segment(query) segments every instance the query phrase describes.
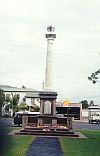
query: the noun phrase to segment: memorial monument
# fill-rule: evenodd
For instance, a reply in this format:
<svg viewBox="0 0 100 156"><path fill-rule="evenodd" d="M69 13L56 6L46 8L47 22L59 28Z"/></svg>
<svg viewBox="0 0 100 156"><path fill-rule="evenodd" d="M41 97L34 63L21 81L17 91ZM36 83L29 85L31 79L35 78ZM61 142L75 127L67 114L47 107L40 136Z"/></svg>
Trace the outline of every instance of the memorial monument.
<svg viewBox="0 0 100 156"><path fill-rule="evenodd" d="M47 47L46 64L45 77L45 81L44 90L39 92L40 104L40 114L36 116L30 116L29 118L27 114L23 115L22 120L23 120L22 124L23 123L22 127L25 129L21 130L20 129L20 134L24 134L29 135L27 134L40 135L45 135L70 136L76 137L79 136L75 134L72 130L72 119L71 115L69 118L68 116L64 117L65 116L61 117L57 116L56 111L56 106L57 92L53 91L53 49L54 39L56 38L56 34L54 33L55 29L54 27L50 26L48 27L47 28L47 32L45 35L45 36L47 40Z"/></svg>
<svg viewBox="0 0 100 156"><path fill-rule="evenodd" d="M55 29L54 27L50 26L48 27L47 28L47 34L46 32L45 36L47 40L47 48L46 61L45 78L44 91L40 93L40 115L38 119L38 123L39 125L46 124L57 124L56 109L56 104L57 92L54 92L53 89L53 49L54 39L56 38L56 34L54 33Z"/></svg>
<svg viewBox="0 0 100 156"><path fill-rule="evenodd" d="M46 63L45 78L45 83L44 90L47 91L53 91L53 53L54 39L56 38L56 34L54 33L55 29L54 27L50 26L48 27L47 28L47 34L46 32L45 36L47 40L47 50L46 59Z"/></svg>

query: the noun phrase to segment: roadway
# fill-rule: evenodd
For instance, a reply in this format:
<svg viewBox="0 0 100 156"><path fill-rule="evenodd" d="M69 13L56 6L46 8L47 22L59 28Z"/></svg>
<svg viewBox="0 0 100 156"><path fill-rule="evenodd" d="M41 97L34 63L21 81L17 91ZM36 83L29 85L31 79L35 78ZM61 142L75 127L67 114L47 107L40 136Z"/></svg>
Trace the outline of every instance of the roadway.
<svg viewBox="0 0 100 156"><path fill-rule="evenodd" d="M88 124L88 119L84 119L80 120L74 120L73 123L73 129L81 129L94 130L100 130L100 122L99 124L95 123L90 124L89 122Z"/></svg>

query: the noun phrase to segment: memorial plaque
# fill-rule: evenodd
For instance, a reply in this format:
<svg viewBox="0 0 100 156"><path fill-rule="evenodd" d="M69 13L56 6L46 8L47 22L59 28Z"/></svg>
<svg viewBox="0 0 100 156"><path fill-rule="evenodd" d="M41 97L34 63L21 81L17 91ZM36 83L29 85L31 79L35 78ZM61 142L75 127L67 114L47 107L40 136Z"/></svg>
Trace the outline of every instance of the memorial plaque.
<svg viewBox="0 0 100 156"><path fill-rule="evenodd" d="M51 102L50 101L46 101L44 104L44 114L51 114Z"/></svg>

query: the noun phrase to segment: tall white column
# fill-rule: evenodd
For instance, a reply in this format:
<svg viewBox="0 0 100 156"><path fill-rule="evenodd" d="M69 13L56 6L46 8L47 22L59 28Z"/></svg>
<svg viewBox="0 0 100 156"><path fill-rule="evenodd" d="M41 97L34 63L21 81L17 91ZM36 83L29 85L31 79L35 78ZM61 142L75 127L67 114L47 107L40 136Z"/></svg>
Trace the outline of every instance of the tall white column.
<svg viewBox="0 0 100 156"><path fill-rule="evenodd" d="M46 63L45 78L45 84L44 89L47 91L52 91L53 89L53 49L54 39L56 38L56 34L54 34L54 32L55 28L51 26L47 27L47 29L48 33L46 34L47 42L47 48Z"/></svg>

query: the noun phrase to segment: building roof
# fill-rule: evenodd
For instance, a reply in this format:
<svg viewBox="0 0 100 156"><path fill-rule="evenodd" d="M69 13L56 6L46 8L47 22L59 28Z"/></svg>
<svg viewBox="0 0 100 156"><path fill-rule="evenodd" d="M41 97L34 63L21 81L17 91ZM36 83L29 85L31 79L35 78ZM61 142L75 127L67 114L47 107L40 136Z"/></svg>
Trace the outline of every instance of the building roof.
<svg viewBox="0 0 100 156"><path fill-rule="evenodd" d="M6 92L37 92L35 89L29 88L24 87L20 88L9 86L4 85L0 85L0 89L1 89Z"/></svg>
<svg viewBox="0 0 100 156"><path fill-rule="evenodd" d="M26 98L39 98L39 90L38 92L30 93L29 92L26 94Z"/></svg>
<svg viewBox="0 0 100 156"><path fill-rule="evenodd" d="M52 92L40 91L30 88L23 87L21 88L14 87L6 85L0 85L0 89L1 89L5 92L11 92L9 93L13 92L11 93L15 92L19 92L17 93L21 92L25 92L26 93L26 97L29 98L40 98L40 94L44 95L45 93L45 95L48 94L53 94L51 93L56 94L58 94L56 92Z"/></svg>

